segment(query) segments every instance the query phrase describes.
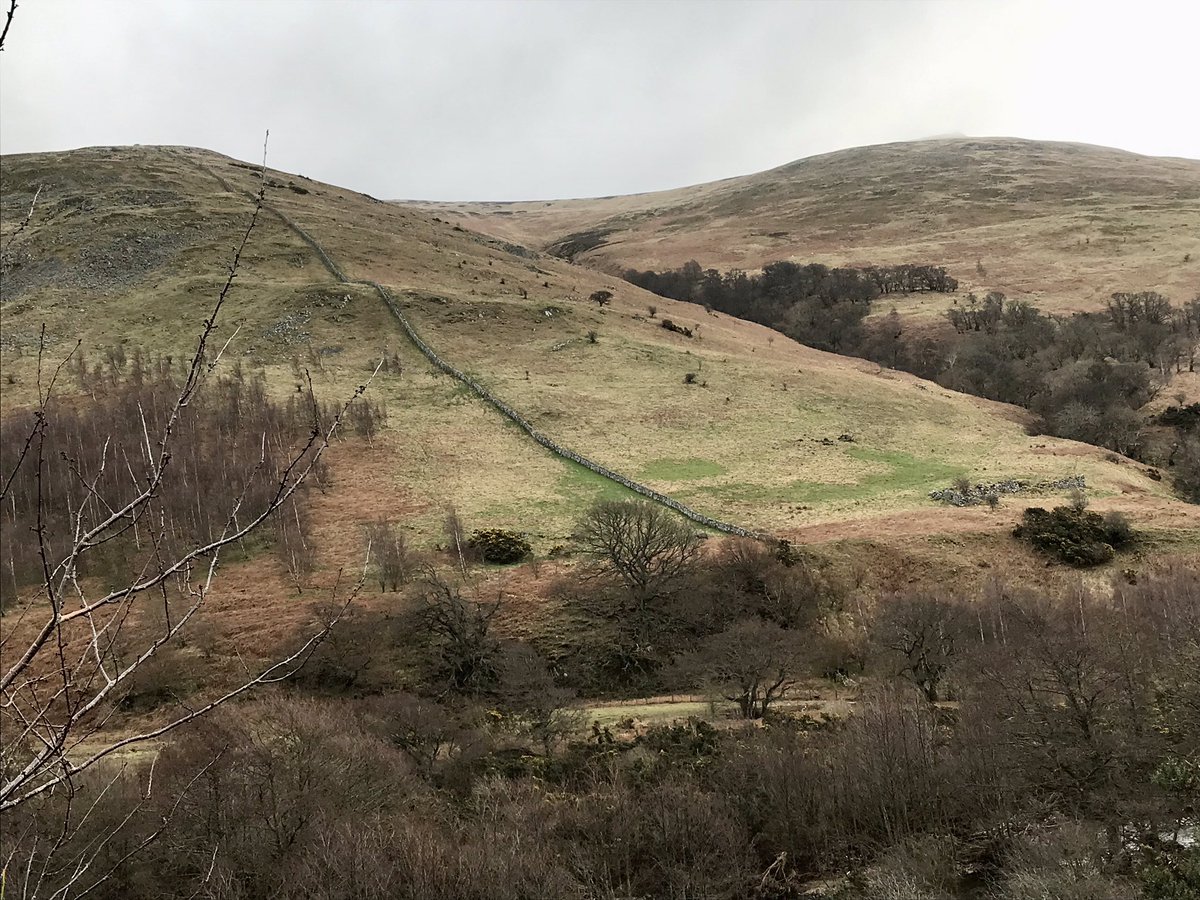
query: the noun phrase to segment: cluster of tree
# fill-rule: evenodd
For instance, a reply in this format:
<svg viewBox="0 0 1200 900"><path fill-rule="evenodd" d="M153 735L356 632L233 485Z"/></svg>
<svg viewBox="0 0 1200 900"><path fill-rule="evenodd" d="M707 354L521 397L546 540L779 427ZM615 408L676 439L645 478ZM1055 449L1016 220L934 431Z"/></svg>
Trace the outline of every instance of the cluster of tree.
<svg viewBox="0 0 1200 900"><path fill-rule="evenodd" d="M1167 462L1152 457L1145 442L1148 420L1138 411L1179 371L1193 369L1200 338L1200 296L1176 309L1165 298L1153 293L1114 295L1106 312L1059 317L1046 315L1031 303L1010 301L995 291L981 300L971 295L946 313L954 334L941 337L927 333L909 333L893 311L873 328L861 356L929 378L954 389L1023 406L1038 413L1049 433L1102 446L1155 463Z"/></svg>
<svg viewBox="0 0 1200 900"><path fill-rule="evenodd" d="M186 362L166 355L147 360L138 350L128 356L117 346L93 364L79 351L68 360L67 371L75 380L82 399L61 401L42 413L36 408L9 413L0 436L0 471L6 472L6 504L0 514L6 536L0 568L0 604L12 601L21 586L37 583L43 576L39 530L52 553L121 506L145 486L145 472L157 449L147 439L162 430L170 418L178 446L169 457L170 476L156 490L149 528L165 525L167 544L151 542L145 521L132 520L129 529L88 556L79 569L80 576L114 575L136 569L149 552L171 557L183 546L212 541L233 520L250 521L275 498L284 471L303 469L312 453L295 457L295 451L340 415L345 427L336 436L355 435L371 441L387 418L383 404L357 396L341 411L301 390L283 402L269 396L263 372L248 373L240 363L204 382L184 409L173 408L188 372ZM309 486L303 485L270 518L269 540L299 587L312 568L313 559L305 497ZM39 417L55 452L43 455L36 465L18 465L30 431L23 426ZM315 461L310 483L323 486L330 478L325 462Z"/></svg>
<svg viewBox="0 0 1200 900"><path fill-rule="evenodd" d="M694 554L694 541L632 505L596 507L580 524L581 543L598 562L592 577L564 587L568 617L607 617L632 639L663 640L674 649L641 648L693 689L708 685L746 717L766 717L771 727L741 729L697 721L614 736L598 726L589 733L556 666L530 645L498 634L503 604L478 598L431 570L411 586L411 615L386 618L365 610L342 623L355 638L339 650L323 645L316 665L395 642L429 651L405 692L364 680L330 698L330 682L298 681L261 702L228 708L162 751L149 799L129 773L81 783L69 800L58 794L4 819L6 844L39 853L93 858L92 872L111 873L93 896L399 898L662 896L784 898L798 896L812 880L854 870L835 895L843 900L957 896L968 890L1005 900L1049 896L1178 898L1200 889L1200 861L1179 836L1195 825L1194 796L1200 784L1200 706L1194 675L1200 660L1200 571L1180 567L1119 582L1110 595L1057 596L993 586L977 597L916 590L881 597L853 613L834 601L816 562L788 549L732 541L717 554ZM837 642L856 647L835 652L864 684L845 718L813 718L787 705L790 684L824 674ZM64 843L54 828L67 801L91 813ZM684 587L710 580L708 597L691 599ZM607 538L615 530L642 536L619 548ZM51 890L74 871L67 865L47 876Z"/></svg>
<svg viewBox="0 0 1200 900"><path fill-rule="evenodd" d="M154 492L153 507L80 563L79 576L120 577L119 573L139 570L149 555L176 556L182 547L213 541L234 517L248 522L270 505L286 468L304 464L292 455L329 414L301 395L281 403L269 397L262 374L249 375L238 366L228 375L208 380L184 409L174 409L187 369L166 357L146 363L138 356L91 370L81 355L72 365L89 395L86 402L62 402L45 411L43 425L54 452L41 455L34 464L16 465L25 449L28 432L21 419L43 415L36 411L7 417L0 439L0 470L12 474L1 516L5 534L0 587L5 604L12 600L22 586L38 583L43 577L42 538L52 556L142 491L156 451L149 436L159 434L173 415L177 443L167 463L171 473ZM302 488L271 516L273 544L298 580L311 568L311 552ZM328 478L323 461L312 472L317 483ZM163 525L166 545L151 536Z"/></svg>
<svg viewBox="0 0 1200 900"><path fill-rule="evenodd" d="M871 301L885 293L922 291L953 292L958 284L942 267L911 265L865 268L833 268L815 263L804 265L782 261L765 266L759 275L735 270L724 274L691 261L679 269L663 272L628 270L622 274L627 281L665 297L701 303L711 309L770 326L805 344L837 352L852 353L862 340L862 320L870 313Z"/></svg>
<svg viewBox="0 0 1200 900"><path fill-rule="evenodd" d="M1146 444L1147 421L1139 411L1178 371L1194 371L1200 340L1200 295L1178 307L1157 292L1113 293L1104 312L1052 317L1025 301L1010 302L1003 294L969 295L946 310L947 329L907 327L897 312L868 320L874 299L887 292L921 290L954 291L958 284L940 268L925 266L835 270L819 264L772 263L755 276L738 271L723 274L690 261L679 269L662 272L628 270L625 279L663 296L690 301L768 326L810 346L864 358L932 380L953 389L1025 407L1038 414L1046 433L1099 445L1155 464L1173 466L1181 495L1198 496L1191 486L1200 482L1200 447L1194 434L1181 427L1164 453Z"/></svg>
<svg viewBox="0 0 1200 900"><path fill-rule="evenodd" d="M881 294L926 292L949 293L957 291L958 281L948 274L946 268L938 266L905 264L893 266L875 266L867 267L863 270L877 286Z"/></svg>
<svg viewBox="0 0 1200 900"><path fill-rule="evenodd" d="M1157 372L1162 383L1169 381L1171 375L1185 370L1194 371L1195 356L1200 344L1200 296L1176 309L1167 298L1154 292L1112 294L1105 312L1056 318L1042 315L1035 305L1022 302L1008 302L1003 294L992 291L981 301L971 293L963 306L956 305L947 311L947 318L958 335L982 334L989 336L1008 334L1015 355L1036 352L1057 341L1068 345L1068 352L1076 356L1088 351L1131 362L1140 363Z"/></svg>

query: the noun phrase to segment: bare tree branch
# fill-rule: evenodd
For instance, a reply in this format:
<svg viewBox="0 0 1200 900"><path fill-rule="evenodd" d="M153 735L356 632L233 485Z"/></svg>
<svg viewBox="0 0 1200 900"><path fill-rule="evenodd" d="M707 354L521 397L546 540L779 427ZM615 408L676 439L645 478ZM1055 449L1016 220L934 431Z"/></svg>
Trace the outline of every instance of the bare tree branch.
<svg viewBox="0 0 1200 900"><path fill-rule="evenodd" d="M4 50L4 43L9 31L18 5L16 0L10 0L9 8L7 12L6 19L3 29L0 33L0 51Z"/></svg>
<svg viewBox="0 0 1200 900"><path fill-rule="evenodd" d="M0 252L0 263L4 260L7 254L10 253L14 243L21 233L25 231L31 222L37 201L44 186L39 185L31 201L29 209L24 218L18 225ZM15 1L12 6L15 10ZM11 23L11 10L9 20ZM7 32L7 24L5 29Z"/></svg>
<svg viewBox="0 0 1200 900"><path fill-rule="evenodd" d="M254 441L241 484L214 519L200 512L198 532L182 532L167 499L186 470L190 423L206 401L200 395L237 333L217 346L213 337L264 205L266 183L266 143L255 204L180 380L169 393L135 403L133 444L121 444L94 430L67 445L51 417L59 377L80 344L51 371L45 384L45 333L39 348L37 402L27 437L14 444L15 463L7 460L0 500L26 498L39 570L36 590L22 601L19 636L0 635L6 669L0 675L0 774L0 815L9 814L28 803L52 799L65 818L49 835L32 826L1 861L13 893L22 896L81 896L94 891L130 858L156 839L182 798L177 796L162 824L121 850L113 864L114 841L147 801L155 785L152 768L143 798L79 847L80 828L117 783L110 764L117 753L158 740L256 688L291 678L329 635L365 585L367 565L343 598L341 571L333 588L334 608L295 649L193 705L175 709L163 720L118 737L105 730L110 717L136 684L135 676L166 649L178 643L203 609L215 585L221 551L263 527L297 500L355 403L372 382L380 367L340 406L326 414L309 386L312 423L289 452L279 436ZM98 587L87 566L100 548L112 547L119 537L138 546L121 580ZM161 623L127 647L126 626L144 609L161 610ZM105 773L99 794L82 813L76 795L87 772ZM26 495L15 487L21 469ZM198 494L190 515L202 504Z"/></svg>

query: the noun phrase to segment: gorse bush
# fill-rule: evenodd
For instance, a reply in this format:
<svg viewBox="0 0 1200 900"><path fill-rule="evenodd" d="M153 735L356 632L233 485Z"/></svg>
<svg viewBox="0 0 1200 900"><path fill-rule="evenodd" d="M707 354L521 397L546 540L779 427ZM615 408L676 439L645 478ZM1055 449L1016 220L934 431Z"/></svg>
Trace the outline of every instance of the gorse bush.
<svg viewBox="0 0 1200 900"><path fill-rule="evenodd" d="M1169 406L1158 415L1157 423L1166 427L1170 427L1185 431L1200 432L1200 403L1193 403L1186 406Z"/></svg>
<svg viewBox="0 0 1200 900"><path fill-rule="evenodd" d="M517 532L501 529L486 529L474 531L469 541L469 545L473 552L488 563L501 564L515 563L527 557L532 551L530 543Z"/></svg>
<svg viewBox="0 0 1200 900"><path fill-rule="evenodd" d="M1200 896L1200 848L1193 848L1170 854L1162 854L1140 870L1139 875L1144 897L1150 900L1186 900Z"/></svg>
<svg viewBox="0 0 1200 900"><path fill-rule="evenodd" d="M1040 551L1071 565L1082 568L1103 564L1113 558L1116 550L1129 546L1135 539L1135 533L1123 516L1115 512L1105 516L1072 506L1059 506L1050 511L1040 508L1029 508L1024 511L1022 524L1014 528L1014 536L1027 542Z"/></svg>

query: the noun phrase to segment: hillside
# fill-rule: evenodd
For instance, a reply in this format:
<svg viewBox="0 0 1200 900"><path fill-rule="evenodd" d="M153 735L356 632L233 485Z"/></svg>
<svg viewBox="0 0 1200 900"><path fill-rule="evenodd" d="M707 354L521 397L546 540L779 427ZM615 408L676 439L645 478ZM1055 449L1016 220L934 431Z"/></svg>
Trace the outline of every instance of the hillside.
<svg viewBox="0 0 1200 900"><path fill-rule="evenodd" d="M766 172L650 194L552 202L412 204L483 232L566 255L600 270L676 268L692 258L709 268L751 270L781 259L841 266L919 262L946 266L966 290L998 290L1058 312L1099 309L1113 291L1157 290L1178 301L1200 292L1200 160L1147 157L1096 146L999 138L952 138L864 147L805 158ZM945 308L946 298L919 295L895 300L900 312L934 314Z"/></svg>
<svg viewBox="0 0 1200 900"><path fill-rule="evenodd" d="M1025 435L1023 411L956 393L871 364L805 348L759 326L649 295L611 276L443 222L439 216L285 173L269 172L268 201L317 240L347 276L384 284L428 343L568 448L722 520L810 540L856 535L910 541L912 536L965 531L1003 532L1018 514L1015 501L996 513L938 508L926 495L961 474L984 480L1086 477L1100 508L1122 508L1146 525L1172 528L1195 523L1194 508L1177 502L1139 466L1082 444ZM454 504L471 528L492 525L527 530L540 552L566 542L578 511L596 496L625 496L626 490L548 452L420 355L372 288L336 282L310 246L276 216L263 215L218 336L232 339L230 355L264 371L279 396L295 393L307 368L321 396L345 397L381 356L398 356L403 369L380 374L370 392L388 405L389 425L369 448L334 452L335 489L318 500L319 543L331 559L352 560L359 549L359 523L394 517L424 546L437 542L446 504ZM253 166L198 149L135 147L3 158L3 408L7 414L33 397L38 333L45 322L51 360L62 357L79 337L92 364L103 363L112 348L151 354L187 352L252 207L242 192L255 186ZM30 228L8 242L39 184L43 188ZM711 202L739 195L726 183L697 190ZM695 330L692 339L659 327L665 318ZM605 309L586 299L602 288L616 295ZM1189 163L1163 163L1163 171L1187 172ZM1189 215L1179 198L1171 222ZM860 226L863 235L892 226ZM647 216L636 229L656 227Z"/></svg>
<svg viewBox="0 0 1200 900"><path fill-rule="evenodd" d="M0 605L7 683L1 725L10 854L52 861L22 867L52 884L92 867L105 875L95 896L311 897L493 897L698 896L783 898L847 886L905 853L945 884L979 885L975 860L1008 860L979 834L1043 835L1084 827L1077 798L1102 797L1095 834L1144 819L1166 866L1191 807L1153 782L1192 734L1200 508L1172 499L1161 473L1096 447L1027 433L1028 413L869 363L811 349L759 325L646 293L618 278L357 193L275 170L210 347L226 347L216 372L165 434L181 378L162 358L189 359L254 209L255 167L199 149L134 146L0 159L0 407L5 480ZM367 395L388 410L377 432L349 429L291 501L281 494L294 448L315 439L306 382L323 401L347 399L383 361ZM928 493L959 478L1056 482L990 508L941 506ZM536 554L503 565L466 560L457 537L486 526L521 531ZM660 507L589 506L595 498L631 498L646 489L715 532L744 527L800 543L711 540ZM51 371L59 378L44 443L24 438ZM1056 505L1085 477L1090 510L1022 515L1027 505ZM1023 518L1038 546L1012 536ZM626 524L603 546L612 515ZM1095 764L1115 774L1094 788Z"/></svg>

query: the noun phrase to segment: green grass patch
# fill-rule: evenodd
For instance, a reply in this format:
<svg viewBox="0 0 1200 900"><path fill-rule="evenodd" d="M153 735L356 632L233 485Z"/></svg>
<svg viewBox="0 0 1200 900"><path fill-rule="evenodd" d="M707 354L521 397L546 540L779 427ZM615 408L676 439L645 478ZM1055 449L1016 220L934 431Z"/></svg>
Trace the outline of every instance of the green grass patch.
<svg viewBox="0 0 1200 900"><path fill-rule="evenodd" d="M780 501L811 504L859 500L914 491L925 491L946 485L967 471L964 467L896 451L883 451L852 447L845 450L846 455L858 461L886 466L887 470L870 474L855 483L831 483L798 479L788 484L777 486L746 484L723 485L688 492L690 496L706 494L729 500L757 502Z"/></svg>
<svg viewBox="0 0 1200 900"><path fill-rule="evenodd" d="M669 481L675 481L705 478L723 475L727 472L726 468L712 461L699 458L677 459L660 458L650 462L641 471L638 478Z"/></svg>
<svg viewBox="0 0 1200 900"><path fill-rule="evenodd" d="M602 476L573 461L564 459L563 464L565 470L558 480L556 487L557 493L567 501L569 507L581 510L596 501L642 499L640 495L618 483Z"/></svg>
<svg viewBox="0 0 1200 900"><path fill-rule="evenodd" d="M639 499L640 495L570 460L558 458L563 469L553 489L558 499L521 499L489 506L481 514L488 520L508 520L519 515L531 515L543 520L561 519L564 526L569 522L564 516L578 516L592 504L599 501Z"/></svg>
<svg viewBox="0 0 1200 900"><path fill-rule="evenodd" d="M576 521L593 503L604 501L647 501L646 497L592 471L573 461L555 457L562 464L562 471L553 487L554 498L521 496L483 507L478 514L480 521L509 523L509 527L525 527L511 524L523 522L536 524L529 527L563 535L568 534ZM715 533L709 529L696 525L698 532ZM712 516L712 509L701 509Z"/></svg>
<svg viewBox="0 0 1200 900"><path fill-rule="evenodd" d="M1141 549L1175 553L1180 552L1193 551L1200 548L1200 529L1188 528L1169 528L1151 527L1144 529L1138 529L1138 541ZM1130 517L1133 525L1137 527L1138 523L1135 515Z"/></svg>

